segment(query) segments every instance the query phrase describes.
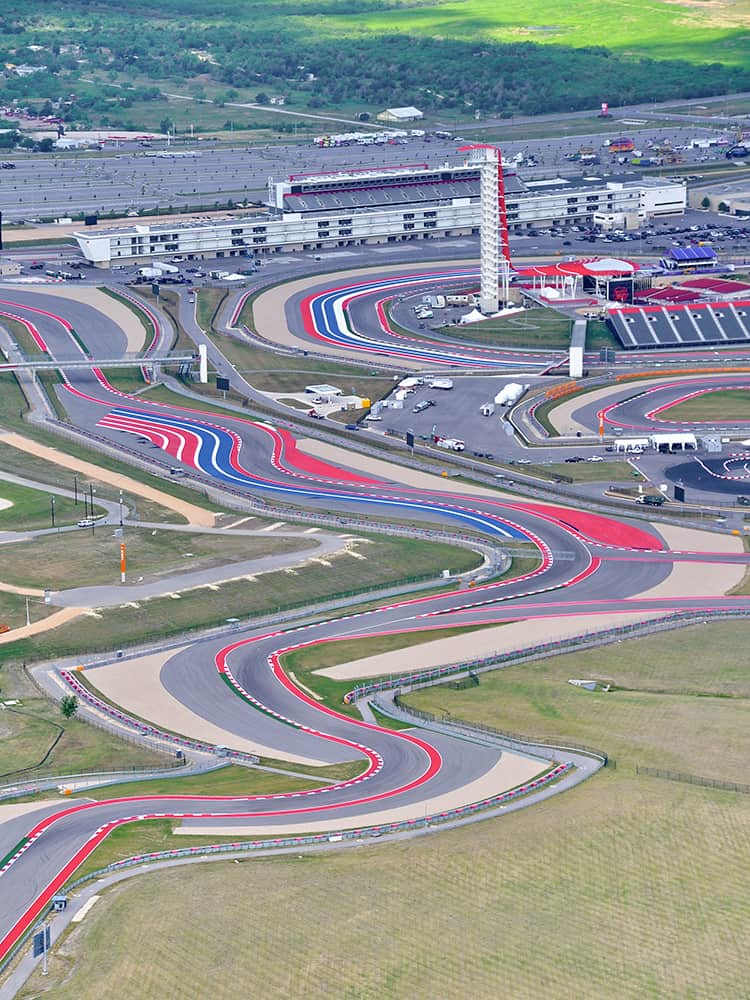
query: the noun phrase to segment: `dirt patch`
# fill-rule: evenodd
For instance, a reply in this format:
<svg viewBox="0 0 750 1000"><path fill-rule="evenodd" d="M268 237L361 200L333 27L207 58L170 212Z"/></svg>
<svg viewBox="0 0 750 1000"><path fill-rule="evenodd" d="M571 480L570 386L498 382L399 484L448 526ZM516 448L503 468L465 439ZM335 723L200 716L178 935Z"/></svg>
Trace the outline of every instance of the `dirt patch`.
<svg viewBox="0 0 750 1000"><path fill-rule="evenodd" d="M154 502L185 517L190 525L201 527L214 527L216 515L187 501L181 500L129 477L97 466L90 462L76 458L52 447L44 445L17 433L10 433L2 436L3 443L70 470L79 472L91 478L116 487Z"/></svg>

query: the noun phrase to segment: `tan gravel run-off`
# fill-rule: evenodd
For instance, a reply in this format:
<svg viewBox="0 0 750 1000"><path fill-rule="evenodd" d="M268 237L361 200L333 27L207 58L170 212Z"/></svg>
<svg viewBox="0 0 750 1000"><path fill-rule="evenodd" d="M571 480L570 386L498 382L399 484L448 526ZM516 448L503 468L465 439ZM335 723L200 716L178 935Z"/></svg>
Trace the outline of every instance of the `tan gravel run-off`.
<svg viewBox="0 0 750 1000"><path fill-rule="evenodd" d="M379 266L338 271L333 275L318 275L284 283L259 294L252 305L254 327L261 336L272 343L303 350L315 349L335 359L362 359L367 352L338 348L322 342L312 348L310 340L300 338L289 329L285 317L285 304L293 296L329 282L329 287L336 287L359 280L365 281L370 277L414 272L432 266L429 261L399 265L390 264L385 261ZM413 360L409 362L409 370L434 370L434 364ZM445 269L453 267L466 267L467 261L439 261L433 265ZM393 367L399 367L398 360L386 359L385 363ZM380 359L373 359L373 365L377 367Z"/></svg>
<svg viewBox="0 0 750 1000"><path fill-rule="evenodd" d="M92 463L72 456L56 448L47 446L19 434L12 432L0 435L1 442L22 451L35 455L46 461L72 471L78 472L91 478L152 501L185 517L190 525L201 527L214 527L216 514L142 483L125 475L99 467Z"/></svg>
<svg viewBox="0 0 750 1000"><path fill-rule="evenodd" d="M460 788L418 803L345 818L337 822L334 816L321 820L304 820L298 823L276 826L244 824L230 827L212 826L210 819L205 822L192 820L189 825L184 824L174 829L176 834L218 836L241 836L288 835L322 832L333 829L347 829L403 821L453 809L489 798L526 782L548 767L548 762L504 751L499 761L481 777ZM366 794L364 784L362 794Z"/></svg>
<svg viewBox="0 0 750 1000"><path fill-rule="evenodd" d="M310 757L288 753L276 748L269 748L250 739L240 737L204 719L185 706L165 689L160 680L161 669L168 660L190 648L185 646L179 648L121 661L86 671L86 678L106 698L126 711L148 720L155 725L176 733L213 744L260 755L265 755L290 762L324 767L326 762ZM217 670L211 661L194 665L196 670ZM247 718L252 719L254 713L249 709Z"/></svg>
<svg viewBox="0 0 750 1000"><path fill-rule="evenodd" d="M25 285L3 286L20 291L29 291L53 298L71 300L85 304L104 314L116 324L126 336L128 352L137 353L145 348L146 332L135 314L121 302L104 293L101 289L89 287L52 286L48 285L35 286ZM77 330L85 342L86 330Z"/></svg>

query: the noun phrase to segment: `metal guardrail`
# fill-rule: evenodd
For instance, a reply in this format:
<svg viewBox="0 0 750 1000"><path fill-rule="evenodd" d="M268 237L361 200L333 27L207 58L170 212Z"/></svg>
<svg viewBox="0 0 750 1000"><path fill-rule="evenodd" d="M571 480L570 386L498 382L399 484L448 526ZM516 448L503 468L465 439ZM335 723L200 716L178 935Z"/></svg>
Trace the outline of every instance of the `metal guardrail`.
<svg viewBox="0 0 750 1000"><path fill-rule="evenodd" d="M623 637L673 629L695 622L705 621L707 612L684 611L671 613L660 619L623 625L567 639L553 641L510 651L450 664L433 669L395 675L367 684L359 685L344 695L345 705L384 691L429 686L441 680L462 673L483 672L587 647L605 644ZM734 618L750 617L750 610L739 609L735 611L711 610L711 617Z"/></svg>
<svg viewBox="0 0 750 1000"><path fill-rule="evenodd" d="M501 741L525 745L529 747L539 747L549 750L570 752L599 759L606 768L610 756L603 750L585 745L562 740L554 736L543 736L539 737L502 730L479 723L467 721L454 716L443 717L405 705L397 694L393 700L400 713L424 722L435 723L457 729L465 730L494 738ZM375 708L381 708L380 703L375 701Z"/></svg>

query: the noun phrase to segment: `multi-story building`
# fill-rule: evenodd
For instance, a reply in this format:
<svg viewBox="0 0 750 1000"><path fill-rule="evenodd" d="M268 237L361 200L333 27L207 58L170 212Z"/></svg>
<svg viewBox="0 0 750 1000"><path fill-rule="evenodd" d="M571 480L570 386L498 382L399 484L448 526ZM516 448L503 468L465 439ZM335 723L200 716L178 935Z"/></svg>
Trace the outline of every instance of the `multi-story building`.
<svg viewBox="0 0 750 1000"><path fill-rule="evenodd" d="M250 254L303 251L478 234L480 219L478 167L465 165L430 168L424 163L394 168L319 175L297 175L270 185L267 212L257 215L204 222L130 226L125 228L78 232L74 235L85 257L100 267L178 256L188 259L246 256ZM630 228L651 217L683 214L686 202L685 183L657 178L557 178L525 182L514 173L505 176L507 220L510 232L522 233L540 226L590 224L596 214L621 217Z"/></svg>

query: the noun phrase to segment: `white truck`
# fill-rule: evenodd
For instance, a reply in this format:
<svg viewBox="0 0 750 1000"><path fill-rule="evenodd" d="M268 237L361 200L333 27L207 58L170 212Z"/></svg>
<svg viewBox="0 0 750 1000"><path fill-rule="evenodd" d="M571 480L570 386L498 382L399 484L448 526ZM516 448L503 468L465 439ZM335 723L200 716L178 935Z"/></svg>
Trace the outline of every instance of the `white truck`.
<svg viewBox="0 0 750 1000"><path fill-rule="evenodd" d="M429 387L435 389L451 390L455 385L451 379L443 378L435 378L429 382Z"/></svg>
<svg viewBox="0 0 750 1000"><path fill-rule="evenodd" d="M436 443L439 448L456 452L460 452L465 450L465 442L459 439L447 438L440 438Z"/></svg>

